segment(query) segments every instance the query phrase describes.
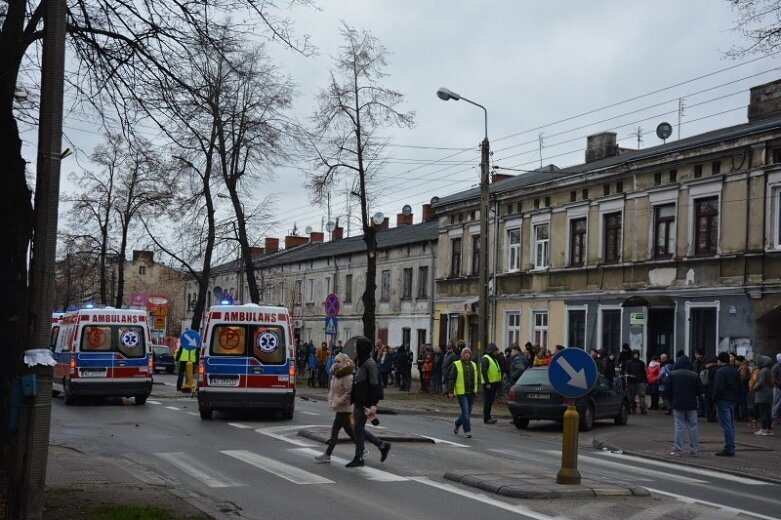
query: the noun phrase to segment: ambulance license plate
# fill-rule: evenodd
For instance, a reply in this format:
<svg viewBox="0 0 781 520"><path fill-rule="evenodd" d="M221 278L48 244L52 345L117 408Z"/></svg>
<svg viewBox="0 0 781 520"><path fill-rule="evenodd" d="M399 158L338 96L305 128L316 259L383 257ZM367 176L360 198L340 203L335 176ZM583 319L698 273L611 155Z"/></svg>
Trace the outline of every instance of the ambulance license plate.
<svg viewBox="0 0 781 520"><path fill-rule="evenodd" d="M79 372L80 377L106 377L107 370L104 368L81 368Z"/></svg>
<svg viewBox="0 0 781 520"><path fill-rule="evenodd" d="M219 376L213 377L209 376L209 386L238 386L239 382L239 378L236 376Z"/></svg>

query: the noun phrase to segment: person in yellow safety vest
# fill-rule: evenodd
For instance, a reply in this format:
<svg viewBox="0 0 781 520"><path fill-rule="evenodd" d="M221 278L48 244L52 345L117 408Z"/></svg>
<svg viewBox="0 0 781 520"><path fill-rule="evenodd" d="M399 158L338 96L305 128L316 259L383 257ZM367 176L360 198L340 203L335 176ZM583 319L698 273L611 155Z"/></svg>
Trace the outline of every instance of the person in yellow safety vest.
<svg viewBox="0 0 781 520"><path fill-rule="evenodd" d="M471 438L471 428L470 417L472 408L478 389L478 371L477 364L471 360L472 352L469 347L463 347L461 351L460 358L452 363L448 377L448 393L450 397L455 396L458 400L461 411L460 415L455 421L454 433L458 436L459 428L463 425L465 437Z"/></svg>
<svg viewBox="0 0 781 520"><path fill-rule="evenodd" d="M493 343L489 343L486 348L486 352L481 359L480 366L481 380L483 387L483 397L484 401L483 406L483 420L485 424L493 424L497 422L491 415L492 407L498 392L501 388L502 375L501 366L497 358L499 353L498 347Z"/></svg>
<svg viewBox="0 0 781 520"><path fill-rule="evenodd" d="M178 363L178 372L176 388L178 391L182 390L182 384L185 376L187 364L188 362L195 363L196 359L196 349L189 350L185 349L180 345L176 350L174 356L175 359Z"/></svg>

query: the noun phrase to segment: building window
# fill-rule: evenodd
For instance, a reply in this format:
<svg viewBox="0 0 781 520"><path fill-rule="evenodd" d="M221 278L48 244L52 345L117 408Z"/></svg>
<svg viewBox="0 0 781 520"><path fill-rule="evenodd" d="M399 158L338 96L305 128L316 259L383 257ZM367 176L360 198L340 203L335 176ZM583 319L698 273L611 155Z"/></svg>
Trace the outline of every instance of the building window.
<svg viewBox="0 0 781 520"><path fill-rule="evenodd" d="M588 200L589 196L589 194L588 189L583 189L582 192L582 200Z"/></svg>
<svg viewBox="0 0 781 520"><path fill-rule="evenodd" d="M718 197L708 197L706 198L696 199L694 203L695 215L695 255L708 255L716 253L718 237L718 220L719 214L718 201Z"/></svg>
<svg viewBox="0 0 781 520"><path fill-rule="evenodd" d="M674 183L677 182L677 169L671 169L669 172L669 181L670 183Z"/></svg>
<svg viewBox="0 0 781 520"><path fill-rule="evenodd" d="M623 191L623 181L618 181L616 184L616 193L622 193Z"/></svg>
<svg viewBox="0 0 781 520"><path fill-rule="evenodd" d="M325 289L324 294L323 301L325 301L325 299L331 292L331 277L325 277L324 288Z"/></svg>
<svg viewBox="0 0 781 520"><path fill-rule="evenodd" d="M676 209L674 204L668 204L654 207L654 257L671 257L674 252L675 216Z"/></svg>
<svg viewBox="0 0 781 520"><path fill-rule="evenodd" d="M776 246L777 248L781 248L781 189L776 192L776 227L776 235L777 239Z"/></svg>
<svg viewBox="0 0 781 520"><path fill-rule="evenodd" d="M282 306L287 306L286 297L287 296L286 292L286 287L284 283L284 281L280 286L280 302Z"/></svg>
<svg viewBox="0 0 781 520"><path fill-rule="evenodd" d="M471 274L476 276L479 272L480 260L480 236L472 236L472 251Z"/></svg>
<svg viewBox="0 0 781 520"><path fill-rule="evenodd" d="M539 209L540 207L540 199L534 199L534 209Z"/></svg>
<svg viewBox="0 0 781 520"><path fill-rule="evenodd" d="M546 196L544 200L545 202L545 207L550 207L551 203L551 198L548 196Z"/></svg>
<svg viewBox="0 0 781 520"><path fill-rule="evenodd" d="M549 257L549 224L541 224L534 226L535 254L535 269L543 269L548 267Z"/></svg>
<svg viewBox="0 0 781 520"><path fill-rule="evenodd" d="M461 276L461 265L462 243L462 238L456 238L451 240L451 267L450 272L451 276Z"/></svg>
<svg viewBox="0 0 781 520"><path fill-rule="evenodd" d="M712 175L715 175L720 174L721 161L713 161L711 165L712 169Z"/></svg>
<svg viewBox="0 0 781 520"><path fill-rule="evenodd" d="M661 172L658 172L654 174L654 185L657 186L661 184L661 181L662 177Z"/></svg>
<svg viewBox="0 0 781 520"><path fill-rule="evenodd" d="M695 165L694 168L694 178L701 178L702 176L702 165Z"/></svg>
<svg viewBox="0 0 781 520"><path fill-rule="evenodd" d="M411 299L412 295L412 282L413 272L412 268L405 268L403 271L403 288L402 299Z"/></svg>
<svg viewBox="0 0 781 520"><path fill-rule="evenodd" d="M390 299L391 272L390 270L382 270L381 289L381 301L389 301Z"/></svg>
<svg viewBox="0 0 781 520"><path fill-rule="evenodd" d="M507 230L506 256L507 262L507 271L518 271L520 267L520 236L521 232L520 228L516 228Z"/></svg>
<svg viewBox="0 0 781 520"><path fill-rule="evenodd" d="M577 192L575 191L571 191L570 196L570 202L575 202L577 199Z"/></svg>
<svg viewBox="0 0 781 520"><path fill-rule="evenodd" d="M411 330L412 329L404 327L406 328L402 328L402 345L409 347L411 343Z"/></svg>
<svg viewBox="0 0 781 520"><path fill-rule="evenodd" d="M533 343L542 347L547 347L548 331L548 311L533 311L532 316L533 329L532 331Z"/></svg>
<svg viewBox="0 0 781 520"><path fill-rule="evenodd" d="M603 194L604 196L608 196L610 193L610 184L604 184L603 187Z"/></svg>
<svg viewBox="0 0 781 520"><path fill-rule="evenodd" d="M606 309L602 310L601 331L601 347L606 349L608 352L619 353L621 342L621 309Z"/></svg>
<svg viewBox="0 0 781 520"><path fill-rule="evenodd" d="M585 262L586 236L587 230L587 218L578 218L570 220L570 266L583 266Z"/></svg>
<svg viewBox="0 0 781 520"><path fill-rule="evenodd" d="M582 309L576 310L568 310L567 347L575 347L585 349L585 338L586 316L586 311Z"/></svg>
<svg viewBox="0 0 781 520"><path fill-rule="evenodd" d="M419 266L418 285L418 289L417 294L418 298L427 298L428 286L428 266Z"/></svg>
<svg viewBox="0 0 781 520"><path fill-rule="evenodd" d="M352 289L353 275L348 273L345 277L345 285L344 302L349 304L352 300Z"/></svg>
<svg viewBox="0 0 781 520"><path fill-rule="evenodd" d="M308 280L307 302L307 303L311 304L314 303L314 281L315 280L312 279Z"/></svg>
<svg viewBox="0 0 781 520"><path fill-rule="evenodd" d="M618 212L604 215L604 263L611 263L619 262L621 258L621 239L622 213Z"/></svg>
<svg viewBox="0 0 781 520"><path fill-rule="evenodd" d="M139 267L139 275L143 276L146 275L146 266L142 265L140 266Z"/></svg>
<svg viewBox="0 0 781 520"><path fill-rule="evenodd" d="M506 315L506 339L507 337L506 346L520 345L520 312L508 312Z"/></svg>
<svg viewBox="0 0 781 520"><path fill-rule="evenodd" d="M302 301L303 301L302 294L303 281L301 280L296 280L295 282L295 286L294 290L295 292L294 296L296 305L301 305Z"/></svg>

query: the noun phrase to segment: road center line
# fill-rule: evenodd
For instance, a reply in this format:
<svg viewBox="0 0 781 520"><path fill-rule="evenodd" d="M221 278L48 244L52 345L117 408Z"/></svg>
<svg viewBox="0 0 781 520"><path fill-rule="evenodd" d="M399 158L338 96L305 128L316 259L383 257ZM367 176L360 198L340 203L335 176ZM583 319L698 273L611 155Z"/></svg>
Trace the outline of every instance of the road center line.
<svg viewBox="0 0 781 520"><path fill-rule="evenodd" d="M224 454L251 465L289 481L298 484L325 484L334 483L334 481L321 476L301 469L274 459L268 458L252 452L244 450L228 450L220 452Z"/></svg>
<svg viewBox="0 0 781 520"><path fill-rule="evenodd" d="M250 429L253 427L244 424L238 423L229 422L231 423L226 423L230 426L235 427L241 429Z"/></svg>
<svg viewBox="0 0 781 520"><path fill-rule="evenodd" d="M466 492L462 489L451 485L439 482L435 482L425 477L410 477L410 480L430 486L438 490L448 492L457 495L462 498L478 501L504 510L536 520L568 520L567 517L559 516L554 517L536 512L524 506L507 503L480 493L471 491Z"/></svg>
<svg viewBox="0 0 781 520"><path fill-rule="evenodd" d="M426 437L434 441L435 443L440 444L444 444L451 445L457 447L461 447L468 448L471 446L464 444L458 443L437 438L426 435L423 436Z"/></svg>
<svg viewBox="0 0 781 520"><path fill-rule="evenodd" d="M408 481L409 478L401 476L371 467L365 467L350 469L349 471L358 473L362 475L368 480L387 482ZM321 455L322 451L310 448L299 448L290 450L296 453L311 457ZM332 463L343 465L350 461L333 455L331 457ZM313 465L316 462L312 461Z"/></svg>

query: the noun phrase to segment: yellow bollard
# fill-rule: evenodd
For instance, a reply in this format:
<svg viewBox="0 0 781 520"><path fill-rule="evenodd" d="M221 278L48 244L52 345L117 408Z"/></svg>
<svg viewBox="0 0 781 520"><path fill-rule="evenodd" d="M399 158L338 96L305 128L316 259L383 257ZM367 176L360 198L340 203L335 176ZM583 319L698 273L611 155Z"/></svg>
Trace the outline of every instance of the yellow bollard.
<svg viewBox="0 0 781 520"><path fill-rule="evenodd" d="M185 379L181 389L182 393L191 393L193 386L193 363L189 361L186 364Z"/></svg>
<svg viewBox="0 0 781 520"><path fill-rule="evenodd" d="M579 415L573 404L573 399L568 399L568 407L564 414L563 423L562 460L561 468L557 475L557 483L562 484L581 484L581 477L577 467L578 445L579 421Z"/></svg>

